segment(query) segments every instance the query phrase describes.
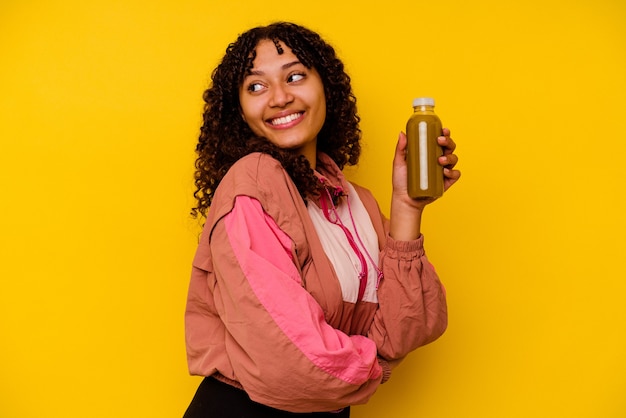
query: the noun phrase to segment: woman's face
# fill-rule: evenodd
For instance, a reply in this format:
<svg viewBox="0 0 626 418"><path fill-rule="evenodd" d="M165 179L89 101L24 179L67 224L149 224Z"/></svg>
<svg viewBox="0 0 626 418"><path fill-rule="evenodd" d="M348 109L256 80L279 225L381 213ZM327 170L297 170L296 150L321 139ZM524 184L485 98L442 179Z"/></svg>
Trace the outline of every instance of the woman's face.
<svg viewBox="0 0 626 418"><path fill-rule="evenodd" d="M288 149L305 156L314 167L316 159L317 136L324 123L326 115L326 103L322 81L316 69L304 66L287 46L281 43L283 53L279 54L276 46L272 40L261 40L256 48L256 54L251 71L244 79L239 92L240 102L244 119L256 135L263 137L282 149Z"/></svg>

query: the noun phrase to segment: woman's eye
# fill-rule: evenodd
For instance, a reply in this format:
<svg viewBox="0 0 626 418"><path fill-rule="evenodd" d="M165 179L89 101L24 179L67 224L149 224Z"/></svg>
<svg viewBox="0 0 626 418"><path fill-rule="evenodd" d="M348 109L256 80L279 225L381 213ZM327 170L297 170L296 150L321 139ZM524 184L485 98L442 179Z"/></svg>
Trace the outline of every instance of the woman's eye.
<svg viewBox="0 0 626 418"><path fill-rule="evenodd" d="M247 90L251 92L257 92L261 90L262 89L262 85L259 83L252 83L248 86Z"/></svg>
<svg viewBox="0 0 626 418"><path fill-rule="evenodd" d="M296 82L301 80L305 78L305 74L299 73L294 73L296 74L291 74L288 79L288 82Z"/></svg>

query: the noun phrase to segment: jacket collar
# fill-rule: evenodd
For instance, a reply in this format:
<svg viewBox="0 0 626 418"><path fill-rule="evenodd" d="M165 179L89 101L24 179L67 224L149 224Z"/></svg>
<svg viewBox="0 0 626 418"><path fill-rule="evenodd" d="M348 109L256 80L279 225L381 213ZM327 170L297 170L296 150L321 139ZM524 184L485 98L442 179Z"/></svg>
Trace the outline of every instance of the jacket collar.
<svg viewBox="0 0 626 418"><path fill-rule="evenodd" d="M318 151L316 168L314 172L316 176L327 189L333 197L343 196L347 194L347 182L342 172L335 162L326 154Z"/></svg>

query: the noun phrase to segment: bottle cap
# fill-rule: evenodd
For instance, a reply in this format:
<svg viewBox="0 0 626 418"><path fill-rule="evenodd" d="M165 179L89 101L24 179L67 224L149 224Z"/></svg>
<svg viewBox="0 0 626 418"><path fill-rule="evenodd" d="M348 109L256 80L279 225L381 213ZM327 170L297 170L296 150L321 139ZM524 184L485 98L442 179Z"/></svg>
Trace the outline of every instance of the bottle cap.
<svg viewBox="0 0 626 418"><path fill-rule="evenodd" d="M413 101L413 107L420 106L435 106L435 102L433 98L429 97L418 97L420 98L415 98Z"/></svg>

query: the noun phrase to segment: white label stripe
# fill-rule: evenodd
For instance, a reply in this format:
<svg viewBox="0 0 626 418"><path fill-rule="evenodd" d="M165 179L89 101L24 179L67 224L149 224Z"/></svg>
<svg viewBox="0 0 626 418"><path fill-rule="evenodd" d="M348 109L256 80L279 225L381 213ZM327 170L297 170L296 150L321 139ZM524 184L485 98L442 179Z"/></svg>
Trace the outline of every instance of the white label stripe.
<svg viewBox="0 0 626 418"><path fill-rule="evenodd" d="M418 141L419 145L419 168L420 166L419 175L420 179L419 184L421 190L427 190L429 181L428 174L428 132L427 123L422 120L419 124L419 137Z"/></svg>

